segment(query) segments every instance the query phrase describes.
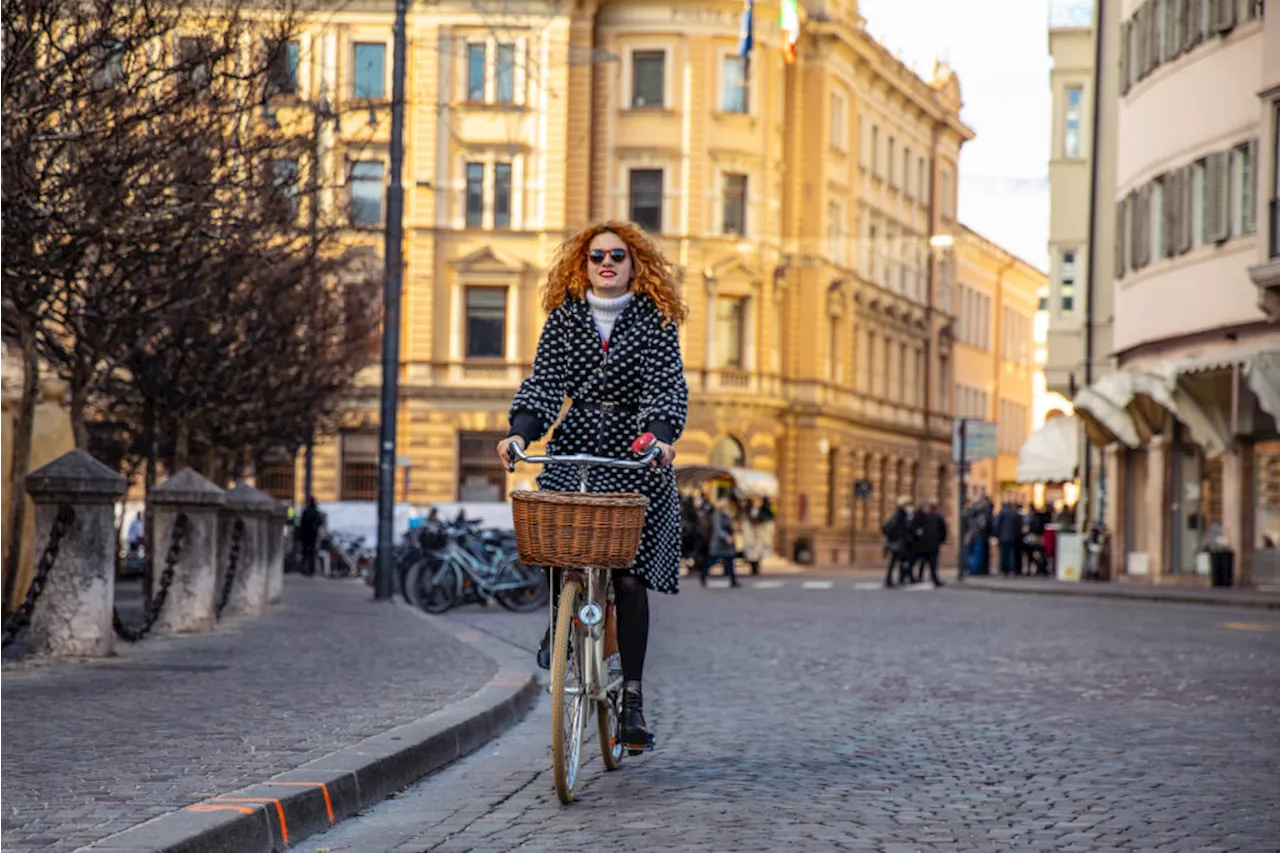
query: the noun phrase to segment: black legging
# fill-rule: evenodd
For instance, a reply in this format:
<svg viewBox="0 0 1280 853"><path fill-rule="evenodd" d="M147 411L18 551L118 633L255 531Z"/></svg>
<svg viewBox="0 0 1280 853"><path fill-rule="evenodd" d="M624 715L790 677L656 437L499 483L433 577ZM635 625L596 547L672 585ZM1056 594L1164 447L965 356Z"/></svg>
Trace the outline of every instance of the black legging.
<svg viewBox="0 0 1280 853"><path fill-rule="evenodd" d="M617 633L624 681L641 681L643 673L649 626L649 612L646 588L640 578L630 573L614 572L613 577L617 615Z"/></svg>

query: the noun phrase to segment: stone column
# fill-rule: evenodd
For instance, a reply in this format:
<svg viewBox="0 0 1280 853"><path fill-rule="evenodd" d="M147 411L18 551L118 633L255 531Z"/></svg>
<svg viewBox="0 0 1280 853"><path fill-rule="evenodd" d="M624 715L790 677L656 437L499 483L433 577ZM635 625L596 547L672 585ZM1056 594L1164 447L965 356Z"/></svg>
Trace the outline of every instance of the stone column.
<svg viewBox="0 0 1280 853"><path fill-rule="evenodd" d="M153 629L156 634L201 633L211 631L216 623L214 611L218 559L218 514L225 502L224 491L191 469L186 468L152 490L154 559L157 582L163 570L178 517L185 514L186 524L172 583Z"/></svg>
<svg viewBox="0 0 1280 853"><path fill-rule="evenodd" d="M1125 473L1124 446L1114 442L1107 445L1104 451L1104 463L1109 492L1104 522L1110 537L1110 559L1107 568L1109 580L1116 580L1126 567L1126 558L1129 548L1125 518L1125 508L1130 500Z"/></svg>
<svg viewBox="0 0 1280 853"><path fill-rule="evenodd" d="M268 572L267 570L268 596L269 603L275 603L282 600L284 584L284 555L285 551L284 530L288 516L287 506L283 502L275 501L272 511L266 518L264 524L267 535Z"/></svg>
<svg viewBox="0 0 1280 853"><path fill-rule="evenodd" d="M38 656L95 657L111 655L114 645L113 616L116 549L114 502L126 492L127 480L83 451L73 450L28 475L24 483L36 509L36 530L35 551L37 566L46 549L61 505L69 505L76 515L59 541L58 553L42 595L36 603L23 643L28 654Z"/></svg>
<svg viewBox="0 0 1280 853"><path fill-rule="evenodd" d="M243 482L225 493L225 513L219 523L220 546L219 552L226 555L220 568L222 575L226 572L236 520L243 522L243 533L241 538L235 575L223 615L260 615L265 611L268 594L267 575L268 561L266 552L267 540L264 522L274 509L274 499Z"/></svg>
<svg viewBox="0 0 1280 853"><path fill-rule="evenodd" d="M1148 545L1149 575L1152 583L1160 583L1163 576L1168 574L1170 545L1171 498L1170 491L1170 442L1166 436L1158 434L1151 437L1147 446L1147 478L1146 489L1143 499L1143 508L1148 518Z"/></svg>
<svg viewBox="0 0 1280 853"><path fill-rule="evenodd" d="M1233 585L1252 586L1252 565L1255 542L1256 507L1254 489L1254 445L1236 440L1223 457L1222 491L1223 506L1223 531L1234 553Z"/></svg>

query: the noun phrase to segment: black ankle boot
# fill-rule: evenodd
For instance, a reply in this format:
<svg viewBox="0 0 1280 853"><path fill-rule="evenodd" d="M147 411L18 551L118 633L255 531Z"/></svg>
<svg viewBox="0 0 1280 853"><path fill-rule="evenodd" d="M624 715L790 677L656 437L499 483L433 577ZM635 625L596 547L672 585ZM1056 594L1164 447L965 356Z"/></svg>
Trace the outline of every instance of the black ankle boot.
<svg viewBox="0 0 1280 853"><path fill-rule="evenodd" d="M549 626L540 643L536 656L537 664L540 668L550 670L550 642L551 638Z"/></svg>
<svg viewBox="0 0 1280 853"><path fill-rule="evenodd" d="M653 748L655 740L653 735L647 730L642 708L641 682L637 681L625 681L623 688L623 708L621 737L623 744L633 755Z"/></svg>

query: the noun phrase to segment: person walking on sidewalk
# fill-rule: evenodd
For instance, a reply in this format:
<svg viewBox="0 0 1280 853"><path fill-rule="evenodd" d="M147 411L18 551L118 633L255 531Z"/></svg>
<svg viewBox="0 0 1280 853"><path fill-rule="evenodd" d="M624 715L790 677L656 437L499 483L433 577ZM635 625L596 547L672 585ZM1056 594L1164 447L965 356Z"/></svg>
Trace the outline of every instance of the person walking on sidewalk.
<svg viewBox="0 0 1280 853"><path fill-rule="evenodd" d="M708 553L708 559L702 564L701 583L706 586L710 568L717 562L723 566L725 576L729 577L731 587L738 587L734 566L736 555L734 536L735 531L731 504L728 498L721 498L712 516L712 530Z"/></svg>
<svg viewBox="0 0 1280 853"><path fill-rule="evenodd" d="M916 581L924 582L924 567L928 567L931 581L936 588L944 585L938 575L938 564L941 547L946 543L948 537L947 522L935 510L933 500L925 499L910 521L910 530L917 564L921 567Z"/></svg>
<svg viewBox="0 0 1280 853"><path fill-rule="evenodd" d="M893 578L894 568L898 570L899 584L906 586L912 579L912 557L910 500L904 496L899 498L894 513L881 529L885 539L885 549L888 557L884 586L888 588L894 587Z"/></svg>
<svg viewBox="0 0 1280 853"><path fill-rule="evenodd" d="M996 518L994 527L998 545L1000 574L1005 577L1020 573L1020 553L1022 530L1022 519L1015 501L1010 501L1003 504Z"/></svg>
<svg viewBox="0 0 1280 853"><path fill-rule="evenodd" d="M298 527L298 540L301 547L301 573L307 576L313 576L316 569L317 547L324 520L323 515L319 509L314 496L308 496Z"/></svg>
<svg viewBox="0 0 1280 853"><path fill-rule="evenodd" d="M540 337L531 376L522 383L511 404L509 435L496 446L503 465L509 465L513 444L525 449L557 422L566 397L573 402L554 431L547 451L552 455L584 453L619 458L630 458L633 439L647 432L655 436L662 455L655 463L665 470L653 472L597 469L590 474L592 491L644 493L649 501L634 566L613 573L619 647L624 680L621 740L630 748L643 750L653 744L643 713L641 690L649 627L648 589L670 594L678 591L680 551L679 502L673 470L674 443L685 427L689 401L677 329L689 312L678 291L676 269L647 234L632 223L610 222L589 226L560 245L544 290L543 307L549 313ZM537 480L541 490L578 491L580 474L573 465L546 465ZM539 666L550 667L550 630L542 640L537 657Z"/></svg>

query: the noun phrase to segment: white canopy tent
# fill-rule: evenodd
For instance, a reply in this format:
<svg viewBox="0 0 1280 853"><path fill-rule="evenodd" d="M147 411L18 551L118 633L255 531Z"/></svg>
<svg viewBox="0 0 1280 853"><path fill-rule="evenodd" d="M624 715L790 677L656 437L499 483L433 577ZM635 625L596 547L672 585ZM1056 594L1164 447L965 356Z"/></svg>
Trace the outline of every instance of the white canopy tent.
<svg viewBox="0 0 1280 853"><path fill-rule="evenodd" d="M1074 416L1064 416L1051 419L1031 434L1020 450L1016 478L1017 483L1060 483L1074 481L1078 464L1080 420Z"/></svg>

